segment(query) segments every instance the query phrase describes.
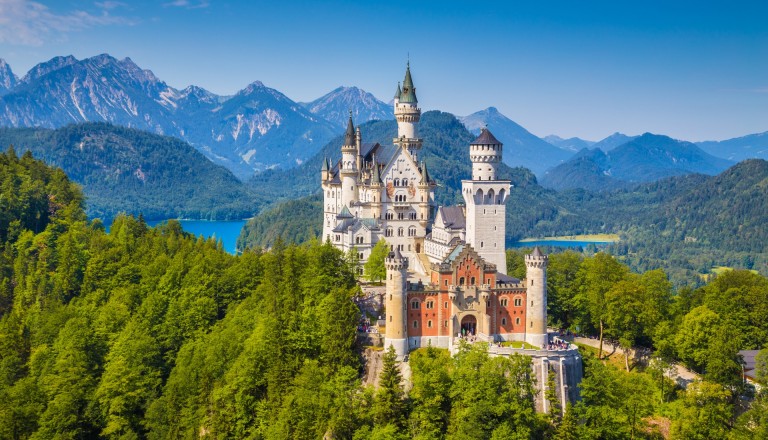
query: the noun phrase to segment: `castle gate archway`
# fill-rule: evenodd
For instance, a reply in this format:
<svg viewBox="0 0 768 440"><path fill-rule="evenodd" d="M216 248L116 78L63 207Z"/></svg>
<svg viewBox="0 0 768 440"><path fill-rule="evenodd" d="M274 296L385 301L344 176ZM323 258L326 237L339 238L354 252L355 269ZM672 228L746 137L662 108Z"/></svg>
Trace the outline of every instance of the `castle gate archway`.
<svg viewBox="0 0 768 440"><path fill-rule="evenodd" d="M477 318L473 315L467 315L461 319L461 331L462 335L476 335L477 327Z"/></svg>

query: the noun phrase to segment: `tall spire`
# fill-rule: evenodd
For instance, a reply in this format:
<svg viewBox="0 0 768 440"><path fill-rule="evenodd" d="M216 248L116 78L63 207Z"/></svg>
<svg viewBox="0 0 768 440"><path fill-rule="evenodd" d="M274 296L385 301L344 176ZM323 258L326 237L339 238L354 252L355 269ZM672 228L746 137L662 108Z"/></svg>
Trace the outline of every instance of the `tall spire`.
<svg viewBox="0 0 768 440"><path fill-rule="evenodd" d="M398 82L396 92L394 98L394 99L399 100L402 93L400 85L400 82Z"/></svg>
<svg viewBox="0 0 768 440"><path fill-rule="evenodd" d="M354 125L352 119L352 112L353 111L349 110L349 117L348 124L345 136L345 145L352 146L356 145L355 138L355 132Z"/></svg>
<svg viewBox="0 0 768 440"><path fill-rule="evenodd" d="M426 162L422 162L422 179L420 183L423 184L428 184L430 180L430 179L427 168Z"/></svg>
<svg viewBox="0 0 768 440"><path fill-rule="evenodd" d="M415 89L410 71L409 63L408 61L402 88L402 92L400 96L400 102L407 103L418 103L417 99Z"/></svg>
<svg viewBox="0 0 768 440"><path fill-rule="evenodd" d="M382 180L381 180L379 168L377 163L376 160L375 154L374 153L372 160L372 167L373 165L371 184L382 184Z"/></svg>

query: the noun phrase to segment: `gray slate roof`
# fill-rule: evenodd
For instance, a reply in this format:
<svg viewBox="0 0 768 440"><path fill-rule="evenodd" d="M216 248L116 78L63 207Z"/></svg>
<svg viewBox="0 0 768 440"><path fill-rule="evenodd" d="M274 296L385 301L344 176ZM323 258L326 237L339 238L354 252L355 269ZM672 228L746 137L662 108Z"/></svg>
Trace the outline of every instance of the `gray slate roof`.
<svg viewBox="0 0 768 440"><path fill-rule="evenodd" d="M441 215L446 226L450 227L454 229L464 229L466 226L466 219L464 214L464 210L459 206L441 206L439 209Z"/></svg>

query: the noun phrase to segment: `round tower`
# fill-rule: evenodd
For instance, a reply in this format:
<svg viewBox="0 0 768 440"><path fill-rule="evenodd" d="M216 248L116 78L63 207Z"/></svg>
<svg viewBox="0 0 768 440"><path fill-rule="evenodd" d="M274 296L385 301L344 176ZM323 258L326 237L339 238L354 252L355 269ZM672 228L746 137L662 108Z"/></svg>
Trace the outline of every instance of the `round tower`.
<svg viewBox="0 0 768 440"><path fill-rule="evenodd" d="M402 357L408 354L408 342L406 318L407 297L406 286L408 262L407 258L402 255L397 247L385 260L386 270L386 302L385 351L389 346L393 346L398 356Z"/></svg>
<svg viewBox="0 0 768 440"><path fill-rule="evenodd" d="M381 219L382 196L383 183L380 174L379 167L374 153L372 160L371 173L370 188L372 197L371 206L371 214L374 219Z"/></svg>
<svg viewBox="0 0 768 440"><path fill-rule="evenodd" d="M496 180L496 170L498 165L502 159L502 145L490 132L487 128L483 128L479 137L470 144L470 157L472 164L472 180L480 181L487 180Z"/></svg>
<svg viewBox="0 0 768 440"><path fill-rule="evenodd" d="M344 144L341 149L342 155L342 160L339 173L342 185L342 192L341 196L342 202L342 206L350 207L352 203L358 201L358 151L358 144L352 119L351 110L346 131Z"/></svg>
<svg viewBox="0 0 768 440"><path fill-rule="evenodd" d="M548 344L547 323L547 299L546 270L548 262L548 257L540 252L539 247L535 247L532 253L525 256L526 271L527 305L526 315L527 319L526 328L526 342L539 347L543 348Z"/></svg>
<svg viewBox="0 0 768 440"><path fill-rule="evenodd" d="M394 112L398 127L398 136L394 141L394 143L405 149L415 157L416 153L422 147L422 140L417 137L417 124L420 119L421 111L419 106L408 62L404 80L401 88L399 84L396 92L396 96L394 100Z"/></svg>

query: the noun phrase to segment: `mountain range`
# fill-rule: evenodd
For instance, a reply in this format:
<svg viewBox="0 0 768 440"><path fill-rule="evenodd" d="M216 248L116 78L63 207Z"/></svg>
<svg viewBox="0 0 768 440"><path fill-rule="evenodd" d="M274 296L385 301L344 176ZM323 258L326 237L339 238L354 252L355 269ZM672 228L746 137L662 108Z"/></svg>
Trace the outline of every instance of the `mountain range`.
<svg viewBox="0 0 768 440"><path fill-rule="evenodd" d="M220 96L194 85L179 91L157 78L151 71L140 68L129 58L119 60L106 54L80 60L70 56L56 57L34 67L19 81L5 61L0 61L0 125L8 127L33 127L56 128L78 122L107 122L175 137L187 141L212 161L228 168L241 179L246 179L258 171L277 166L285 168L293 167L310 157L340 130L339 119L352 107L359 120L390 118L391 111L385 104L364 91L354 88L340 88L306 106L293 101L282 93L256 81L231 96Z"/></svg>
<svg viewBox="0 0 768 440"><path fill-rule="evenodd" d="M672 139L668 137L646 133L605 152L601 148L583 149L568 161L553 168L546 173L540 181L543 186L559 190L581 188L593 191L603 191L625 187L631 184L655 181L667 177L696 173L711 175L718 174L733 164L733 162L710 155L692 143Z"/></svg>
<svg viewBox="0 0 768 440"><path fill-rule="evenodd" d="M0 126L56 128L85 121L105 122L175 137L186 141L212 161L227 168L243 182L261 173L254 181L265 181L275 174L272 169L288 170L304 163L320 161L318 150L330 158L338 151L338 145L329 142L340 133L351 111L357 125L372 120L382 120L381 131L363 134L364 140L390 143L395 131L391 106L357 87L340 87L311 102L299 103L256 80L232 96L220 96L195 85L176 90L127 58L120 60L104 54L81 60L68 56L57 57L35 66L20 79L4 61L0 60ZM505 145L503 162L513 167L522 166L532 170L544 183L556 188L573 187L606 189L665 176L696 172L712 174L724 165L693 151L673 151L648 154L627 147L625 156L612 151L633 142L636 137L617 133L597 142L577 138L537 137L492 107L459 119L473 134L486 125ZM731 160L768 156L768 132L719 142L703 142L696 144L714 156ZM680 148L676 143L657 143L657 148ZM440 160L439 151L435 150L434 160ZM436 142L443 142L442 136L435 136ZM313 173L300 179L314 178Z"/></svg>

